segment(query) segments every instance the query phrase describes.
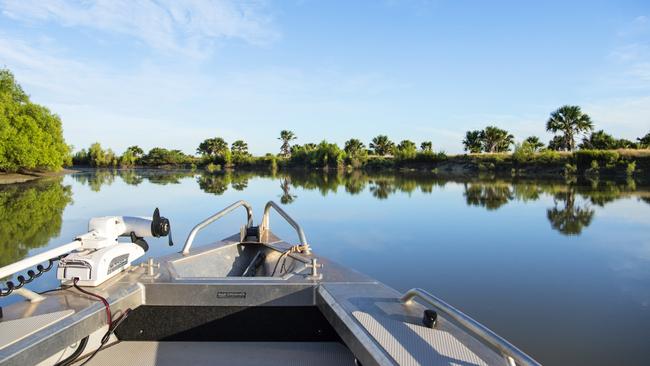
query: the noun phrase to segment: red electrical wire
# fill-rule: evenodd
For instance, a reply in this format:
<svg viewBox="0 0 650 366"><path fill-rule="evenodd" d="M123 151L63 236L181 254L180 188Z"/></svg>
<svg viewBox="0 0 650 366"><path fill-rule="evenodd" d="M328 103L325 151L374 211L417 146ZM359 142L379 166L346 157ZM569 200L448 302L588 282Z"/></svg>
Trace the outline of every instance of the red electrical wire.
<svg viewBox="0 0 650 366"><path fill-rule="evenodd" d="M77 285L79 278L75 277L73 280L73 286L79 291L89 296L99 299L104 305L106 310L107 322L109 326L109 329L113 328L112 327L112 318L110 308L110 306L107 300L103 297L97 294L92 293L83 289Z"/></svg>

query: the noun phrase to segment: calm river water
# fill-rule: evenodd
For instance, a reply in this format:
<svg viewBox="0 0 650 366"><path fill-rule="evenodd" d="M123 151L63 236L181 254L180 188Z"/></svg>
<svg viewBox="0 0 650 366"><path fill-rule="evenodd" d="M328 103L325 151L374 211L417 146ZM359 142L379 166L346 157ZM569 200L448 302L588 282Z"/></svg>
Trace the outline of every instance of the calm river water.
<svg viewBox="0 0 650 366"><path fill-rule="evenodd" d="M0 186L0 266L20 258L70 241L75 235L85 232L90 216L125 215L150 216L156 206L171 220L176 247L169 247L165 240L149 240L151 256L178 251L191 228L200 220L241 198L253 203L258 220L265 201L276 200L302 224L315 252L365 273L401 291L420 286L441 297L499 333L547 365L650 365L650 189L629 181L544 182L489 179L447 180L416 173L377 174L271 173L225 173L210 175L186 172L136 171L98 171L77 173L57 179L18 185ZM244 222L243 211L215 224L197 237L197 245L236 233ZM273 231L291 242L298 240L289 226L277 219L271 221ZM40 291L57 286L52 271L30 285Z"/></svg>

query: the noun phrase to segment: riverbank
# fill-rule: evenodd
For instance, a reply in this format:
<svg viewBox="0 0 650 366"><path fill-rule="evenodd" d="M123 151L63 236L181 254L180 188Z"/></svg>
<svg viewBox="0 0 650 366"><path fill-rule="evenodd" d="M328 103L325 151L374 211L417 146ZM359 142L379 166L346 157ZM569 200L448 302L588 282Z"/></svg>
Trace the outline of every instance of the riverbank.
<svg viewBox="0 0 650 366"><path fill-rule="evenodd" d="M410 171L431 172L444 177L470 177L482 175L491 175L499 177L516 177L562 179L574 176L589 178L626 178L631 177L650 182L650 150L581 150L574 152L565 152L547 151L527 154L509 153L447 155L442 153L434 154L418 154L409 158L371 156L364 162L356 167L349 165L326 166L317 169L331 170L335 169L377 171ZM281 169L314 169L313 166L297 163L291 159L279 159L276 165Z"/></svg>
<svg viewBox="0 0 650 366"><path fill-rule="evenodd" d="M426 170L432 169L439 174L451 176L460 175L464 176L489 173L501 176L534 177L544 177L548 178L569 176L600 177L636 177L650 179L650 150L580 150L572 153L548 151L526 155L510 154L479 154L457 155L430 161L394 161L395 169Z"/></svg>
<svg viewBox="0 0 650 366"><path fill-rule="evenodd" d="M15 173L10 173L0 172L0 185L23 183L43 178L60 176L76 172L75 170L71 169L61 169L61 170L50 172L41 172L31 171Z"/></svg>
<svg viewBox="0 0 650 366"><path fill-rule="evenodd" d="M370 156L364 161L354 165L339 161L335 164L317 164L317 162L305 162L290 158L272 156L254 157L236 164L224 165L210 163L202 165L190 164L147 166L138 165L127 169L166 171L176 170L201 171L216 173L224 171L234 171L253 172L294 170L305 171L362 171L373 172L410 171L425 172L448 178L469 178L479 176L492 176L504 178L513 177L555 179L565 179L569 177L600 178L634 178L641 181L650 181L650 150L581 150L574 152L565 152L547 151L528 154L508 153L447 155L443 153L429 154L418 154L409 158L402 158L387 156ZM91 167L74 167L81 170L96 169Z"/></svg>

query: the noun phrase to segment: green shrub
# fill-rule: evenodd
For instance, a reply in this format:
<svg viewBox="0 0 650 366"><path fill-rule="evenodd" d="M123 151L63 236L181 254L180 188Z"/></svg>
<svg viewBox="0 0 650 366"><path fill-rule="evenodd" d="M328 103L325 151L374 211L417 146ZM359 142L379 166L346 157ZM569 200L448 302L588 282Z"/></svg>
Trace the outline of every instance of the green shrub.
<svg viewBox="0 0 650 366"><path fill-rule="evenodd" d="M338 147L338 145L323 140L322 142L315 146L310 145L298 146L294 146L290 159L290 163L297 166L326 167L343 167L345 159L345 152Z"/></svg>
<svg viewBox="0 0 650 366"><path fill-rule="evenodd" d="M63 137L62 124L60 118L44 107L33 103L15 80L13 74L8 70L0 68L0 171L17 171L21 169L40 169L55 170L71 163L70 150Z"/></svg>
<svg viewBox="0 0 650 366"><path fill-rule="evenodd" d="M590 168L593 161L595 161L599 166L607 169L611 169L615 167L619 162L620 158L620 154L616 151L602 150L580 150L573 153L576 159L576 163L579 170L586 170Z"/></svg>
<svg viewBox="0 0 650 366"><path fill-rule="evenodd" d="M532 159L535 153L535 149L533 145L527 141L522 142L524 143L519 144L515 144L515 148L511 158L518 163L523 163L528 161Z"/></svg>
<svg viewBox="0 0 650 366"><path fill-rule="evenodd" d="M558 152L553 150L546 149L542 151L536 156L536 160L541 163L546 164L550 164L558 162L562 159L562 155Z"/></svg>
<svg viewBox="0 0 650 366"><path fill-rule="evenodd" d="M170 150L163 148L155 147L150 150L141 160L142 164L151 166L170 165L177 165L190 164L194 162L194 158L185 154L179 150Z"/></svg>

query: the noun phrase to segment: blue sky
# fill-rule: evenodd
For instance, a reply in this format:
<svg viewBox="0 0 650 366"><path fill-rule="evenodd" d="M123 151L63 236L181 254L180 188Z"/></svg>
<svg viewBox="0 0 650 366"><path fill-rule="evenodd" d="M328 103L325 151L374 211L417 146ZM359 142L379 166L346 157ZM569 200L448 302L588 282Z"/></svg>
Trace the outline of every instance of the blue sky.
<svg viewBox="0 0 650 366"><path fill-rule="evenodd" d="M244 138L253 153L277 152L280 145L276 138L281 129L292 129L299 138L296 143L317 142L325 138L340 144L352 136L367 142L377 134L387 134L394 140L433 141L434 149L461 153L464 131L494 124L510 130L518 141L535 134L547 142L551 136L543 128L549 112L564 104L579 104L593 118L597 128L631 140L650 132L650 2L644 1L489 1L256 1L110 0L90 1L0 0L0 64L12 70L34 101L46 105L62 117L67 141L79 149L97 140L121 153L128 145L176 147L191 154L205 137L222 136L229 142Z"/></svg>

